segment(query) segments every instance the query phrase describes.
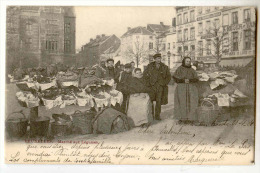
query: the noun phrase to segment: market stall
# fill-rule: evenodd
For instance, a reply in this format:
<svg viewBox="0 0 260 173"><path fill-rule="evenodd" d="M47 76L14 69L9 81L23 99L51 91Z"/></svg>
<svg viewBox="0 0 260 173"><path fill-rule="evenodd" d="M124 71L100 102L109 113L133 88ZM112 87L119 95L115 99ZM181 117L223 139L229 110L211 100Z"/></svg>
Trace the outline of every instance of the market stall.
<svg viewBox="0 0 260 173"><path fill-rule="evenodd" d="M200 102L200 106L198 109L198 117L199 121L205 124L209 125L218 120L225 120L230 118L235 117L240 115L242 111L247 111L247 107L253 106L254 102L251 98L247 96L246 80L237 75L236 71L231 70L229 71L220 71L210 72L198 71L199 80L198 85L199 94Z"/></svg>
<svg viewBox="0 0 260 173"><path fill-rule="evenodd" d="M31 110L30 111L28 121L30 125L30 137L39 136L44 136L49 135L49 124L51 124L51 131L52 135L61 136L71 133L73 131L82 134L88 134L93 132L92 127L93 122L92 122L98 113L107 108L122 104L123 94L115 89L114 79L100 79L94 76L93 70L86 70L80 75L71 71L64 72L60 72L55 76L49 77L40 75L36 75L32 77L25 76L23 79L13 81L11 77L11 82L15 83L19 90L16 94L16 98L20 105ZM19 116L13 116L7 120L10 121L14 121ZM39 116L39 114L43 109L46 110L44 115ZM8 128L10 133L13 128ZM9 122L9 126L11 126Z"/></svg>

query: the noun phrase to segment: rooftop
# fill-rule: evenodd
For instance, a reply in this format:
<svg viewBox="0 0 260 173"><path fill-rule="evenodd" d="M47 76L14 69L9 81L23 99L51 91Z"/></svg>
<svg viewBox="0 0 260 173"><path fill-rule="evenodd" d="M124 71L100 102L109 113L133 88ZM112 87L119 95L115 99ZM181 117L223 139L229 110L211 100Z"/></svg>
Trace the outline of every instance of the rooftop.
<svg viewBox="0 0 260 173"><path fill-rule="evenodd" d="M153 31L158 32L164 32L170 29L170 25L165 25L162 23L160 24L147 24L147 28L150 27Z"/></svg>
<svg viewBox="0 0 260 173"><path fill-rule="evenodd" d="M113 44L112 45L112 46L108 48L108 49L103 52L105 54L109 54L114 53L119 50L119 48L121 44L120 40L118 41Z"/></svg>
<svg viewBox="0 0 260 173"><path fill-rule="evenodd" d="M127 37L133 35L137 34L146 35L153 35L153 33L149 31L144 27L140 26L133 28L128 30L126 33L121 36L121 38Z"/></svg>
<svg viewBox="0 0 260 173"><path fill-rule="evenodd" d="M96 46L100 44L110 37L112 36L101 36L98 38L96 38L92 40L86 44L84 45L87 46Z"/></svg>

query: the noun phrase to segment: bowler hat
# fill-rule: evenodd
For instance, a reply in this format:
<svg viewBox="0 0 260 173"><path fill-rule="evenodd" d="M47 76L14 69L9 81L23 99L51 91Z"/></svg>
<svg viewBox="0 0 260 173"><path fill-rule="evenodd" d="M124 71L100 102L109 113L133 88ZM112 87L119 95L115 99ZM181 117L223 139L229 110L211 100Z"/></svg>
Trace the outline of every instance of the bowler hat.
<svg viewBox="0 0 260 173"><path fill-rule="evenodd" d="M158 53L154 55L153 58L161 57L161 55L162 54Z"/></svg>

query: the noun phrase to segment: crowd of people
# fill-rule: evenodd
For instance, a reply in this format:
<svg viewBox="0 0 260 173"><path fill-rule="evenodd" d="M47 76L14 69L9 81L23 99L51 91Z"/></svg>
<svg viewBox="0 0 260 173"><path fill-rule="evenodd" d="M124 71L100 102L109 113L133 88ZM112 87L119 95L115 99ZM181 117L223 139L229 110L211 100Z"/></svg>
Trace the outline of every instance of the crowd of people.
<svg viewBox="0 0 260 173"><path fill-rule="evenodd" d="M191 66L191 59L187 57L183 59L183 63L175 72L172 76L168 67L168 66L161 62L161 54L154 54L154 61L149 64L143 72L140 68L136 68L134 62L129 63L122 65L119 60L115 65L113 59L109 59L101 61L96 65L90 68L93 73L97 78L104 79L114 79L116 85L116 90L122 92L123 96L123 104L116 108L126 114L131 119L130 126L148 126L154 119L161 121L161 106L168 104L168 85L172 78L173 78L177 85L174 96L174 116L180 121L192 121L196 108L198 105L198 91L195 84L198 80L198 77L195 70ZM78 68L66 66L62 64L57 65L51 65L44 68L33 68L25 70L17 69L13 74L15 79L21 78L25 75L34 76L32 75L55 76L60 71L68 72L69 71L76 73L83 76L84 68Z"/></svg>
<svg viewBox="0 0 260 173"><path fill-rule="evenodd" d="M175 72L172 76L168 67L168 66L161 62L161 54L154 54L154 61L149 64L143 72L140 68L135 68L135 63L132 62L123 66L118 63L114 64L114 59L108 59L105 64L103 60L96 69L96 75L101 78L111 77L116 81L117 85L116 89L123 93L123 103L121 106L121 111L126 114L133 121L129 123L133 126L147 126L154 120L161 120L161 106L168 104L168 85L172 77L177 85L174 96L174 117L179 120L179 123L195 121L196 109L198 105L198 90L195 84L199 80L195 70L191 65L191 59L188 57L184 58L182 64Z"/></svg>
<svg viewBox="0 0 260 173"><path fill-rule="evenodd" d="M150 63L144 71L139 68L135 68L135 63L133 62L123 65L118 62L114 65L114 59L109 59L105 61L101 61L98 66L95 67L95 73L98 78L113 78L116 84L116 89L123 93L123 102L121 106L120 105L121 112L125 113L129 117L131 126L146 126L150 124L154 120L152 119L160 120L161 106L168 103L168 84L171 79L171 75L169 69L166 65L161 62L161 54L155 54L154 57L154 62ZM155 111L154 108L153 101L155 101Z"/></svg>

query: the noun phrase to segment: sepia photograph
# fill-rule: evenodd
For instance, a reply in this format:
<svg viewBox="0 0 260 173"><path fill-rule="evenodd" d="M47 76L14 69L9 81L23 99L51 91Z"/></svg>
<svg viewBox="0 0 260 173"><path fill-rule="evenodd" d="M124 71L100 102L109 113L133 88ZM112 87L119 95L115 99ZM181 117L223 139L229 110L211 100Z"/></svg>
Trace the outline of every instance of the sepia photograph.
<svg viewBox="0 0 260 173"><path fill-rule="evenodd" d="M31 6L25 5L10 5L6 7L5 68L5 100L4 163L9 164L71 164L148 165L255 165L256 76L257 16L256 7L250 6Z"/></svg>

